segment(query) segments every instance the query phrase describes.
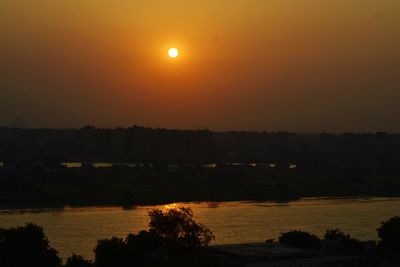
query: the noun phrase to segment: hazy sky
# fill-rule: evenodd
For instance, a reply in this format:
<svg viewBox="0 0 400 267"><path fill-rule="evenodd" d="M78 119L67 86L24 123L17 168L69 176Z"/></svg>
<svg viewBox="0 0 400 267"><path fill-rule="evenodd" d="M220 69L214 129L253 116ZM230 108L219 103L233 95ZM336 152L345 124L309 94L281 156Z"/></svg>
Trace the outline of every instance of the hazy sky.
<svg viewBox="0 0 400 267"><path fill-rule="evenodd" d="M0 124L7 125L20 116L32 127L78 127L89 124L105 127L128 126L135 124L155 127L228 129L259 130L322 131L385 131L400 132L400 0L189 0L0 0ZM182 54L174 60L167 57L168 47L177 47Z"/></svg>

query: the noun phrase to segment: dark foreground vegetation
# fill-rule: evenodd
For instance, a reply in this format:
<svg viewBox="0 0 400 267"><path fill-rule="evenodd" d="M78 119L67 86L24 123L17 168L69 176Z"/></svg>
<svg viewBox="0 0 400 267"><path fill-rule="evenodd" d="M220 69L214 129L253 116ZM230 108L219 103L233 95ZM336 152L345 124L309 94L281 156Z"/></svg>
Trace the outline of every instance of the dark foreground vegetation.
<svg viewBox="0 0 400 267"><path fill-rule="evenodd" d="M361 134L350 133L338 134L299 134L284 132L271 133L265 132L213 132L206 130L191 131L156 129L138 127L111 129L101 129L88 126L81 129L22 129L0 128L0 163L0 206L34 206L44 203L48 205L75 205L108 204L126 205L167 203L181 201L275 200L290 200L305 197L329 196L333 197L352 196L400 196L400 180L398 176L400 165L400 135L383 133ZM84 162L82 168L66 168L61 162ZM110 166L94 167L94 162L107 162Z"/></svg>
<svg viewBox="0 0 400 267"><path fill-rule="evenodd" d="M59 257L57 251L51 247L41 227L31 224L20 227L5 229L0 229L0 267L121 267L146 266L154 267L171 266L246 266L243 260L233 258L229 255L219 253L215 248L207 246L215 238L208 228L194 221L191 210L187 208L163 210L154 210L149 213L150 218L149 229L135 234L130 234L124 239L114 237L109 239L99 240L97 245L94 249L95 257L94 261L89 261L78 255L73 255L63 262ZM400 217L394 217L384 223L377 229L380 239L378 243L369 244L357 240L337 229L327 231L323 239L309 233L298 231L282 233L279 239L279 243L314 253L312 257L324 255L358 255L366 258L366 266L381 266L398 263L400 259Z"/></svg>
<svg viewBox="0 0 400 267"><path fill-rule="evenodd" d="M212 257L208 249L208 244L215 238L207 227L195 222L191 210L187 208L171 209L166 211L154 210L149 213L151 219L148 230L144 230L136 234L129 234L125 239L113 237L109 239L99 240L97 245L94 249L95 255L94 263L78 255L73 255L67 259L63 266L70 267L87 267L91 266L102 267L165 266L220 266L217 259ZM57 251L49 246L49 242L43 232L43 228L28 223L26 226L8 229L0 229L0 266L5 267L57 267L62 266L62 262L58 255Z"/></svg>
<svg viewBox="0 0 400 267"><path fill-rule="evenodd" d="M344 233L338 229L328 230L326 232L323 239L321 239L317 236L304 231L293 231L281 234L279 238L280 243L307 250L319 251L324 250L337 255L367 255L370 265L375 266L384 263L389 264L400 263L400 217L395 216L387 221L381 223L381 225L377 230L380 241L376 243L375 241L363 242L351 237L350 235Z"/></svg>

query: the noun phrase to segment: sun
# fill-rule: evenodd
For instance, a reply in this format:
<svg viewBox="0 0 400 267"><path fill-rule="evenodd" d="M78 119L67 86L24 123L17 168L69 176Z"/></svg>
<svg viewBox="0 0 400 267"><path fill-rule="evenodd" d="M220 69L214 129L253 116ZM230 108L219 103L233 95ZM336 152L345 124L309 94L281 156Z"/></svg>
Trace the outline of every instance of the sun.
<svg viewBox="0 0 400 267"><path fill-rule="evenodd" d="M171 48L168 50L168 54L170 58L174 58L178 57L179 53L179 52L177 48Z"/></svg>

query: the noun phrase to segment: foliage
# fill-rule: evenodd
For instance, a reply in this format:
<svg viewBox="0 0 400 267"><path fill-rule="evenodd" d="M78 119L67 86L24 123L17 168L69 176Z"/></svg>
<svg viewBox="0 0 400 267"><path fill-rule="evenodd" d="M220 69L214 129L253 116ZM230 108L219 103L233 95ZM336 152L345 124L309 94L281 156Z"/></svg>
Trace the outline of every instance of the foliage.
<svg viewBox="0 0 400 267"><path fill-rule="evenodd" d="M136 255L137 258L146 256L151 255L156 258L165 248L165 240L161 237L153 232L145 231L141 231L137 234L129 234L125 240L126 244L131 255Z"/></svg>
<svg viewBox="0 0 400 267"><path fill-rule="evenodd" d="M400 248L399 244L400 240L400 217L395 216L388 220L389 221L382 222L380 228L376 229L381 240L378 246L380 252L388 259L392 260L396 259L400 259Z"/></svg>
<svg viewBox="0 0 400 267"><path fill-rule="evenodd" d="M315 235L302 231L289 231L291 232L281 233L281 234L279 238L279 242L286 245L292 246L298 248L309 250L319 250L321 247L321 240Z"/></svg>
<svg viewBox="0 0 400 267"><path fill-rule="evenodd" d="M211 231L203 225L196 223L193 219L193 215L191 210L187 208L180 208L178 209L171 209L166 211L154 210L149 213L150 218L149 231L142 231L137 234L129 234L125 239L115 238L100 240L95 249L95 262L97 267L120 267L143 266L186 266L189 262L195 266L211 266L208 260L201 248L206 247L213 238ZM195 263L192 259L198 259ZM207 264L202 263L207 262Z"/></svg>
<svg viewBox="0 0 400 267"><path fill-rule="evenodd" d="M44 233L41 227L31 224L27 224L23 227L19 227L7 229L0 229L0 266L5 267L56 267L60 265L61 261L57 254L57 251L49 246L49 242Z"/></svg>
<svg viewBox="0 0 400 267"><path fill-rule="evenodd" d="M353 238L348 234L343 233L343 232L338 229L333 229L335 230L327 230L324 236L326 240L334 240L340 242L340 253L343 254L357 254L364 253L365 251L364 247L361 241L358 240Z"/></svg>
<svg viewBox="0 0 400 267"><path fill-rule="evenodd" d="M207 246L214 238L214 236L210 230L205 226L194 221L192 210L189 208L182 207L175 209L169 209L165 211L159 210L152 210L149 214L151 220L149 224L150 232L153 232L171 242L183 247L198 247Z"/></svg>
<svg viewBox="0 0 400 267"><path fill-rule="evenodd" d="M110 239L99 240L97 245L94 250L95 254L95 261L97 267L111 267L109 266L120 267L127 266L127 253L126 244L124 240L119 238L114 237Z"/></svg>
<svg viewBox="0 0 400 267"><path fill-rule="evenodd" d="M85 260L82 256L74 254L75 255L73 255L67 259L65 267L92 267L93 265L91 261L87 260Z"/></svg>

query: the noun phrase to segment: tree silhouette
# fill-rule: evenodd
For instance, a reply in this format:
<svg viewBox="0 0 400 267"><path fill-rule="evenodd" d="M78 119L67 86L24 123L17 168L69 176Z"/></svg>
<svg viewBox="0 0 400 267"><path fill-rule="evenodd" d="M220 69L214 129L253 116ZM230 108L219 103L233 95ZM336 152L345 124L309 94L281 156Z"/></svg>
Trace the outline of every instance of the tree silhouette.
<svg viewBox="0 0 400 267"><path fill-rule="evenodd" d="M164 249L164 244L165 240L161 237L153 232L145 231L141 231L137 234L129 234L125 240L128 250L131 255L136 255L137 258L143 258L140 260L145 260L144 258L150 256L156 258L161 255Z"/></svg>
<svg viewBox="0 0 400 267"><path fill-rule="evenodd" d="M74 254L75 255L73 255L67 259L65 266L66 267L92 267L93 265L91 261L87 260L85 260L82 256Z"/></svg>
<svg viewBox="0 0 400 267"><path fill-rule="evenodd" d="M335 230L327 230L324 236L325 240L334 240L340 242L340 253L343 254L357 254L364 253L365 251L363 244L358 240L353 238L348 234L344 234L343 232L338 229L333 229Z"/></svg>
<svg viewBox="0 0 400 267"><path fill-rule="evenodd" d="M23 227L19 227L7 229L0 229L0 267L58 267L62 260L57 256L57 251L49 246L49 242L41 227L31 224L27 224Z"/></svg>
<svg viewBox="0 0 400 267"><path fill-rule="evenodd" d="M194 221L191 209L187 208L177 208L164 211L160 210L152 210L149 214L150 218L149 231L142 231L137 234L129 234L125 239L115 238L99 240L95 250L95 261L96 267L121 267L144 266L187 266L189 262L193 266L211 266L215 263L206 256L202 248L206 247L214 237L209 229L202 225ZM193 262L194 258L197 261Z"/></svg>
<svg viewBox="0 0 400 267"><path fill-rule="evenodd" d="M189 208L182 207L175 209L169 209L165 211L156 209L149 212L150 220L149 226L150 230L168 241L183 247L198 247L207 246L215 238L211 231L205 226L194 221L192 210Z"/></svg>
<svg viewBox="0 0 400 267"><path fill-rule="evenodd" d="M94 250L95 254L95 261L97 267L122 267L129 266L128 256L126 244L124 240L119 238L114 237L110 239L99 240L97 245Z"/></svg>
<svg viewBox="0 0 400 267"><path fill-rule="evenodd" d="M395 216L387 221L381 223L381 226L377 229L378 235L381 240L378 246L378 250L389 260L400 259L400 248L399 244L400 240L400 217Z"/></svg>
<svg viewBox="0 0 400 267"><path fill-rule="evenodd" d="M281 233L281 234L279 238L279 242L286 245L292 246L298 248L310 250L319 250L321 247L321 242L319 238L315 235L302 231L289 231L291 232Z"/></svg>

